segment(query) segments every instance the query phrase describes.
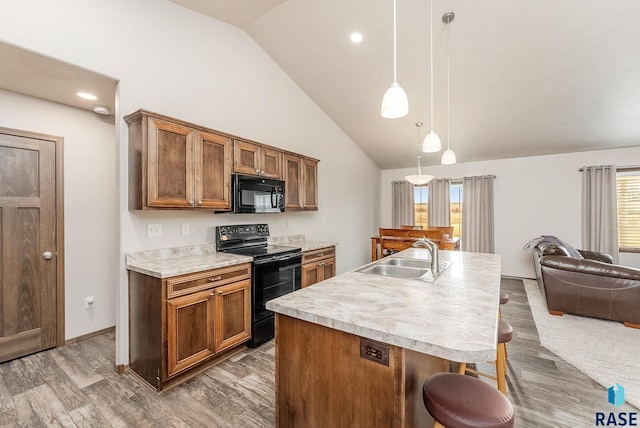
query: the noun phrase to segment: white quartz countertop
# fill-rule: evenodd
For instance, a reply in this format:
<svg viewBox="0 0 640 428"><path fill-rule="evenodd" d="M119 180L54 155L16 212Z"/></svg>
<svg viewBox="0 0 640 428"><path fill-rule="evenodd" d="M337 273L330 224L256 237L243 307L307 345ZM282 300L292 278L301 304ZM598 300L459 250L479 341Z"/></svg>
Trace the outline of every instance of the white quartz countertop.
<svg viewBox="0 0 640 428"><path fill-rule="evenodd" d="M478 362L495 360L501 270L500 255L451 251L440 251L440 260L452 260L452 264L434 283L354 272L347 272L314 285L267 302L266 308L278 313L375 340L453 361ZM429 253L426 249L412 248L396 254L394 257L429 259Z"/></svg>
<svg viewBox="0 0 640 428"><path fill-rule="evenodd" d="M226 253L216 252L214 245L202 245L136 252L126 254L126 269L159 278L164 278L224 267L244 263L252 262L252 257Z"/></svg>

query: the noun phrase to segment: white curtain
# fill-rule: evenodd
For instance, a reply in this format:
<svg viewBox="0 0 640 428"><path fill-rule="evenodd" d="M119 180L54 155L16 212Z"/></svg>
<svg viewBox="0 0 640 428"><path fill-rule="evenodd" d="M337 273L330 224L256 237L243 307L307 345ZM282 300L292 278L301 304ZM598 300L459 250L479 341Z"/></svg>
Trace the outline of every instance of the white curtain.
<svg viewBox="0 0 640 428"><path fill-rule="evenodd" d="M450 205L450 179L432 179L428 185L428 226L451 226Z"/></svg>
<svg viewBox="0 0 640 428"><path fill-rule="evenodd" d="M461 249L464 251L490 253L494 253L495 249L494 238L494 205L493 176L479 176L475 177L464 177L463 182L462 227Z"/></svg>
<svg viewBox="0 0 640 428"><path fill-rule="evenodd" d="M392 224L393 228L398 228L402 225L415 225L414 186L414 185L406 181L392 181Z"/></svg>
<svg viewBox="0 0 640 428"><path fill-rule="evenodd" d="M582 178L582 247L587 250L611 254L617 264L618 261L618 235L617 210L616 167L612 165L583 167Z"/></svg>

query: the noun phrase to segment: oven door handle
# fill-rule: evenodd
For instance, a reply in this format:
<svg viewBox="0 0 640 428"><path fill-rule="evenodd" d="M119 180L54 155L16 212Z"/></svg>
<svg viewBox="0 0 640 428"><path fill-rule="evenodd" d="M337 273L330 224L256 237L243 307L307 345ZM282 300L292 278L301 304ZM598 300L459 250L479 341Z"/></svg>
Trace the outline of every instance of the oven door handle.
<svg viewBox="0 0 640 428"><path fill-rule="evenodd" d="M297 258L301 258L301 253L294 253L296 254L281 255L279 256L277 255L265 258L257 259L259 260L254 260L254 264L257 265L262 265L273 262L291 260Z"/></svg>

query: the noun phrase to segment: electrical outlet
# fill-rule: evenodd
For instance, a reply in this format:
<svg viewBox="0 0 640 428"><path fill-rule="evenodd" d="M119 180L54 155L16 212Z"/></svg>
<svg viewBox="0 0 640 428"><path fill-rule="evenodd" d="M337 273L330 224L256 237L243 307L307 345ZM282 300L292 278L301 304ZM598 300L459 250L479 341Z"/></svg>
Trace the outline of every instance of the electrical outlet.
<svg viewBox="0 0 640 428"><path fill-rule="evenodd" d="M190 224L188 223L182 223L181 226L181 231L182 235L188 235L190 232Z"/></svg>
<svg viewBox="0 0 640 428"><path fill-rule="evenodd" d="M87 296L89 297L85 297L85 309L90 309L94 308L95 299L94 296Z"/></svg>
<svg viewBox="0 0 640 428"><path fill-rule="evenodd" d="M162 228L161 224L147 224L147 236L150 237L158 237L162 235Z"/></svg>

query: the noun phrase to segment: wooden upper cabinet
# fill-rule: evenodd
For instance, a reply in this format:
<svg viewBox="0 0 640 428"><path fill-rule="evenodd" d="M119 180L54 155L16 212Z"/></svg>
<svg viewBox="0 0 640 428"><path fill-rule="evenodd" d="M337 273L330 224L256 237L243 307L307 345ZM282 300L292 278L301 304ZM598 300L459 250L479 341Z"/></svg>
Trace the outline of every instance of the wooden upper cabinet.
<svg viewBox="0 0 640 428"><path fill-rule="evenodd" d="M285 154L284 159L285 202L285 209L298 210L318 210L317 174L318 161L313 159L303 157L291 154Z"/></svg>
<svg viewBox="0 0 640 428"><path fill-rule="evenodd" d="M194 208L213 209L222 211L231 209L230 188L230 178L232 162L232 141L229 137L211 132L181 121L146 111L140 110L124 118L129 126L129 209L178 208Z"/></svg>
<svg viewBox="0 0 640 428"><path fill-rule="evenodd" d="M148 118L148 140L147 151L148 155L147 170L147 198L146 202L149 207L190 207L193 203L194 179L193 156L193 139L192 130L188 128L153 118Z"/></svg>
<svg viewBox="0 0 640 428"><path fill-rule="evenodd" d="M195 141L194 157L195 167L195 190L196 194L195 203L196 208L211 208L221 210L227 210L231 209L230 198L230 173L232 140L226 137L214 134L197 131Z"/></svg>
<svg viewBox="0 0 640 428"><path fill-rule="evenodd" d="M285 192L285 209L302 209L302 186L301 188L302 180L302 168L301 157L289 154L285 154L284 159L284 170Z"/></svg>
<svg viewBox="0 0 640 428"><path fill-rule="evenodd" d="M275 149L251 142L238 140L234 140L234 172L237 173L251 175L256 175L267 178L282 179L282 166L283 152Z"/></svg>
<svg viewBox="0 0 640 428"><path fill-rule="evenodd" d="M304 187L303 196L303 209L308 210L318 210L318 188L317 173L318 161L306 158L302 158L302 182Z"/></svg>

